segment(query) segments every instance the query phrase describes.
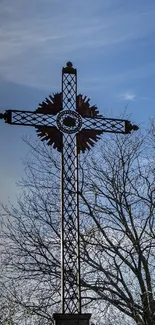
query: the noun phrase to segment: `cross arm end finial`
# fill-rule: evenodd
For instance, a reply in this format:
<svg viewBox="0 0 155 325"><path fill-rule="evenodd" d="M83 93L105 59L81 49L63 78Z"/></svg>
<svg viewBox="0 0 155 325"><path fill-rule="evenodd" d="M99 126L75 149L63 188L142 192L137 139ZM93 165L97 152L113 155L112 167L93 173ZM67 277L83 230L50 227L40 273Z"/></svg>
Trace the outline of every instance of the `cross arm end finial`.
<svg viewBox="0 0 155 325"><path fill-rule="evenodd" d="M10 116L11 112L10 110L6 110L5 113L0 113L0 119L4 119L6 123L10 123L10 118L11 114Z"/></svg>
<svg viewBox="0 0 155 325"><path fill-rule="evenodd" d="M137 131L139 128L137 125L132 125L132 130Z"/></svg>
<svg viewBox="0 0 155 325"><path fill-rule="evenodd" d="M5 119L5 114L1 113L0 114L0 119Z"/></svg>
<svg viewBox="0 0 155 325"><path fill-rule="evenodd" d="M131 131L136 131L140 128L136 125L131 124L131 122L127 120L126 122L125 120L125 133L131 133Z"/></svg>

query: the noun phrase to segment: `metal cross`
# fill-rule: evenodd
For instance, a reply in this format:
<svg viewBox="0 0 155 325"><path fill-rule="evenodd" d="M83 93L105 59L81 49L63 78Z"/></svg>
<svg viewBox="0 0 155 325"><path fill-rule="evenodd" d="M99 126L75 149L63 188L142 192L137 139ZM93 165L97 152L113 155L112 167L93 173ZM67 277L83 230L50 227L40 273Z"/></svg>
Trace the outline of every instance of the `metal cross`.
<svg viewBox="0 0 155 325"><path fill-rule="evenodd" d="M127 120L110 118L106 118L100 115L96 106L90 106L89 99L81 95L77 95L77 71L69 61L64 69L62 69L62 92L51 96L41 103L36 111L7 110L4 114L0 114L0 118L4 119L6 123L14 125L34 126L37 130L38 135L42 141L46 140L48 145L51 145L61 153L61 291L62 313L81 314L81 296L80 273L80 249L79 226L79 212L78 189L78 154L90 149L99 138L100 140L100 135L104 132L127 134L134 130L138 130L137 126L133 125Z"/></svg>

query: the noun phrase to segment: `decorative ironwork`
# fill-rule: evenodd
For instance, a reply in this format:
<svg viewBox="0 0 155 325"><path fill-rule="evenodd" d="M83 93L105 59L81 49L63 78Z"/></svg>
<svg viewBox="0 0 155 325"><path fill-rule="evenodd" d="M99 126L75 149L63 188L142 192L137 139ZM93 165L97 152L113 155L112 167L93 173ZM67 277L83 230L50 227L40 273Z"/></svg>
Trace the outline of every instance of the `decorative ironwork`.
<svg viewBox="0 0 155 325"><path fill-rule="evenodd" d="M34 126L49 126L56 125L55 120L55 119L52 115L48 114L37 113L34 111L27 111L11 110L7 110L5 114L4 113L4 118L7 123L14 125Z"/></svg>
<svg viewBox="0 0 155 325"><path fill-rule="evenodd" d="M105 118L101 116L92 119L88 118L83 119L83 121L82 125L84 129L102 130L102 132L118 133L122 133L123 134L127 133L125 122L124 120L119 119Z"/></svg>
<svg viewBox="0 0 155 325"><path fill-rule="evenodd" d="M80 286L80 266L79 243L79 237L78 196L78 182L77 171L78 173L77 165L78 167L77 159L78 159L76 151L75 153L76 145L76 136L72 134L64 134L63 137L62 167L62 177L61 175L62 183L62 188L61 192L62 200L62 246L61 250L62 254L62 313L81 313L81 301L80 297L81 293Z"/></svg>
<svg viewBox="0 0 155 325"><path fill-rule="evenodd" d="M63 114L59 113L57 123L60 130L64 132L63 136L62 155L62 162L61 183L62 187L61 191L62 211L61 209L62 221L62 226L61 233L62 231L61 243L62 265L62 313L81 313L81 299L80 276L80 263L79 240L79 232L78 185L78 159L76 137L76 132L82 127L82 120L80 115L76 111L77 81L77 76L76 69L73 69L72 64L69 62L62 72L62 100Z"/></svg>
<svg viewBox="0 0 155 325"><path fill-rule="evenodd" d="M39 104L39 106L36 111L36 113L48 114L55 115L59 113L62 109L62 93L57 93L53 95L49 95L49 98L46 98L43 102Z"/></svg>
<svg viewBox="0 0 155 325"><path fill-rule="evenodd" d="M103 132L102 130L84 129L82 129L77 135L77 147L78 155L80 152L84 152L83 153L87 150L89 150L94 146L97 141L101 139L101 135Z"/></svg>
<svg viewBox="0 0 155 325"><path fill-rule="evenodd" d="M78 154L93 147L96 141L100 139L102 133L106 132L126 134L138 129L137 125L132 125L128 120L108 118L101 116L96 106L90 106L89 99L81 94L77 95L77 71L73 67L72 63L68 62L65 68L62 69L62 92L52 95L45 99L34 112L13 110L7 110L4 114L0 114L0 118L5 120L6 123L17 125L34 126L41 141L47 141L47 145L51 145L61 153L62 164L61 165L61 250L62 274L61 278L62 300L62 313L81 313L81 297L80 274L80 260L79 221L78 184Z"/></svg>
<svg viewBox="0 0 155 325"><path fill-rule="evenodd" d="M81 94L80 93L77 97L76 106L76 110L81 116L85 118L87 117L91 117L91 118L95 117L99 116L98 117L102 115L99 115L99 111L97 107L95 105L91 106L90 105L89 101L91 100L85 96L84 96Z"/></svg>
<svg viewBox="0 0 155 325"><path fill-rule="evenodd" d="M41 126L36 128L37 135L41 138L41 141L47 141L47 145L53 146L53 148L58 150L60 153L62 150L62 133L60 133L56 126L56 123L53 124L55 125L53 126L47 126L49 127ZM46 114L50 114L54 116L58 114L62 109L62 93L56 93L52 95L49 95L49 98L46 98L43 102L39 104L39 106L36 111L38 113ZM54 123L55 121L55 117L54 119Z"/></svg>
<svg viewBox="0 0 155 325"><path fill-rule="evenodd" d="M59 130L65 133L70 133L68 134L76 133L81 129L82 123L82 119L80 115L77 112L69 110L65 110L58 114L57 119L57 125Z"/></svg>

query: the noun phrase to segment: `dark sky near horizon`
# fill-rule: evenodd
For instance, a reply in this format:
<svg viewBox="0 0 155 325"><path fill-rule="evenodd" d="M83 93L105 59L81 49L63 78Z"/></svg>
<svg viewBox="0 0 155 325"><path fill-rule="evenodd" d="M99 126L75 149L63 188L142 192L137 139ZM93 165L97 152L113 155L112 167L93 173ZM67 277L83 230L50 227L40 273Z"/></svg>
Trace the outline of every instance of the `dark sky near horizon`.
<svg viewBox="0 0 155 325"><path fill-rule="evenodd" d="M73 61L74 65L78 70L78 91L90 97L92 104L96 104L103 115L106 110L112 117L118 117L123 111L125 106L129 103L127 112L132 114L132 120L143 128L151 117L155 116L155 94L154 90L155 78L155 0L95 0L31 0L14 0L0 0L0 113L7 109L35 110L40 102L51 93L61 91L61 68L69 60ZM22 160L26 156L28 148L21 138L25 135L35 137L35 130L27 127L18 127L7 125L0 120L0 202L7 203L8 199L15 203L18 191L16 184L23 174Z"/></svg>

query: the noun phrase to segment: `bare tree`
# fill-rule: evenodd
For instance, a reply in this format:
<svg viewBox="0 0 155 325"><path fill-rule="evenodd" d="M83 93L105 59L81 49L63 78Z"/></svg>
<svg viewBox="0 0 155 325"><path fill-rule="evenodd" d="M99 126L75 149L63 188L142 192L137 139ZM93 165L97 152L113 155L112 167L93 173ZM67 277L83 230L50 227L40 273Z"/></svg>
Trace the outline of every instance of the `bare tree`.
<svg viewBox="0 0 155 325"><path fill-rule="evenodd" d="M154 159L155 155L154 138L155 130L153 122L151 128L143 135L139 133L126 136L106 135L93 152L80 157L80 185L79 189L80 201L80 210L82 285L83 310L92 311L97 322L109 325L118 323L119 318L119 324L129 324L146 325L155 324L155 300L154 296L155 284L155 233L154 220L155 198L155 176ZM60 227L59 204L59 157L51 149L39 144L34 145L30 144L32 151L33 159L26 162L26 177L20 184L23 188L23 195L18 202L18 208L4 209L9 217L3 232L3 240L9 242L9 249L3 250L8 285L13 284L10 296L16 304L25 308L38 315L38 319L44 318L44 323L52 321L52 313L60 310Z"/></svg>

